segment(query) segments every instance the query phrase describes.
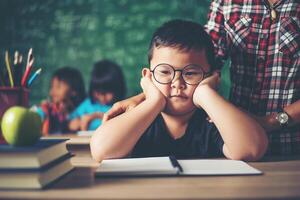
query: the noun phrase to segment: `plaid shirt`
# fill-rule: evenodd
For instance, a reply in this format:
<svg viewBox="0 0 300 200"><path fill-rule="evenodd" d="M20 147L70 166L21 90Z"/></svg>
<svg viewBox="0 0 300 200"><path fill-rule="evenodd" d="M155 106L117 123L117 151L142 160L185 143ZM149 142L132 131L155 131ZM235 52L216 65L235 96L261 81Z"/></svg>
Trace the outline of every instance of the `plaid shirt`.
<svg viewBox="0 0 300 200"><path fill-rule="evenodd" d="M300 99L300 0L279 0L271 7L266 0L216 0L211 3L208 22L205 28L211 36L215 46L216 54L221 67L225 61L229 56L231 61L230 72L232 86L230 97L231 102L255 115L262 116L277 112L286 106ZM294 154L300 154L300 127L298 124L296 127L269 133L269 154L275 155ZM276 18L272 20L271 9L275 10Z"/></svg>

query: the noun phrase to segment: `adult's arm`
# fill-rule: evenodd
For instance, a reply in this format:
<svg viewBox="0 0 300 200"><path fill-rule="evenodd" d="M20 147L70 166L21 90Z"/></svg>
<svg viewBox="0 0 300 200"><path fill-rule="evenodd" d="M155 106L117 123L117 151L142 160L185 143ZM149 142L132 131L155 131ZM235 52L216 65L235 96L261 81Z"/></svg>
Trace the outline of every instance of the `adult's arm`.
<svg viewBox="0 0 300 200"><path fill-rule="evenodd" d="M145 100L145 96L144 93L141 93L137 95L121 101L115 103L109 111L104 114L103 119L103 123L104 123L113 118L125 112L130 110L140 104L141 102Z"/></svg>

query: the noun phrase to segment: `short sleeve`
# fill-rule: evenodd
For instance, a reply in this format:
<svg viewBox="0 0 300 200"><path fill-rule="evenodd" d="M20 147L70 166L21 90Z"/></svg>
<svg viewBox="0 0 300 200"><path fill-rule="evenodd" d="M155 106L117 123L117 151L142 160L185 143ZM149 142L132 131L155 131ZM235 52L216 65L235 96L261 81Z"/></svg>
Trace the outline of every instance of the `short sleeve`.
<svg viewBox="0 0 300 200"><path fill-rule="evenodd" d="M69 114L68 119L71 120L78 118L85 114L85 110L88 105L87 104L87 100L86 100L80 104L76 109L75 107L75 110Z"/></svg>

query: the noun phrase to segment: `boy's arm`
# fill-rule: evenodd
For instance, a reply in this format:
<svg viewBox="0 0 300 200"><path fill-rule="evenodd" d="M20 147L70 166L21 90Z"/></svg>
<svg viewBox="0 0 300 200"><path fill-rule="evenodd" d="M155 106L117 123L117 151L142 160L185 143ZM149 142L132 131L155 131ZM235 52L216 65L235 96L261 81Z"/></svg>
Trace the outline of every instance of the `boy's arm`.
<svg viewBox="0 0 300 200"><path fill-rule="evenodd" d="M104 159L113 158L119 158L127 156L131 152L138 140L145 131L165 106L165 97L160 92L153 84L149 77L143 77L141 83L141 84L146 96L146 100L128 112L126 112L108 121L100 126L95 132L91 139L90 145L91 149L92 157L98 162Z"/></svg>
<svg viewBox="0 0 300 200"><path fill-rule="evenodd" d="M224 141L223 152L226 157L232 159L253 161L259 159L263 156L266 151L268 144L268 140L264 130L256 121L245 113L240 110L232 104L219 95L214 89L209 82L214 79L218 78L216 74L212 75L214 76L208 78L199 84L195 91L194 96L194 102L197 107L201 107L204 109L215 124L219 131Z"/></svg>

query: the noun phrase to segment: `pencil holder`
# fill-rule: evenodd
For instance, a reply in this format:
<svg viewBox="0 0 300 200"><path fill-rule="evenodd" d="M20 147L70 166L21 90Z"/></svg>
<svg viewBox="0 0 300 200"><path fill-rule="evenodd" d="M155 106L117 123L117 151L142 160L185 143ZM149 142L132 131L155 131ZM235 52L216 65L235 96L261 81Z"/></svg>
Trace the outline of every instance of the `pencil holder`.
<svg viewBox="0 0 300 200"><path fill-rule="evenodd" d="M14 106L21 106L28 107L29 105L29 91L27 88L17 87L0 87L0 123L2 118L2 117L6 110L11 107ZM0 127L0 142L3 142L2 131Z"/></svg>

